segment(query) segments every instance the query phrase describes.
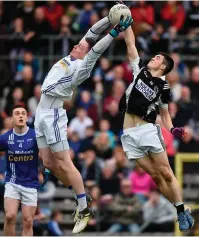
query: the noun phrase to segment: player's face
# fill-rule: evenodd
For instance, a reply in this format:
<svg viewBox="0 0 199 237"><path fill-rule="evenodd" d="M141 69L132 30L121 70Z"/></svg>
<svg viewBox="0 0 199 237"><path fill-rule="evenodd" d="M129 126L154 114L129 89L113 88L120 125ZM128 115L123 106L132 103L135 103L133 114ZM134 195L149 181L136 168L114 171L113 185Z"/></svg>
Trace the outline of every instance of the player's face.
<svg viewBox="0 0 199 237"><path fill-rule="evenodd" d="M166 66L164 63L164 56L162 55L155 55L149 62L147 65L147 67L150 69L157 70L161 69L162 71Z"/></svg>
<svg viewBox="0 0 199 237"><path fill-rule="evenodd" d="M84 40L82 40L78 43L80 44L75 45L70 53L70 55L72 58L79 59L83 59L88 52L89 48L89 47L88 43Z"/></svg>
<svg viewBox="0 0 199 237"><path fill-rule="evenodd" d="M27 115L27 111L23 108L18 108L14 109L12 114L13 126L23 127L25 126L28 119Z"/></svg>

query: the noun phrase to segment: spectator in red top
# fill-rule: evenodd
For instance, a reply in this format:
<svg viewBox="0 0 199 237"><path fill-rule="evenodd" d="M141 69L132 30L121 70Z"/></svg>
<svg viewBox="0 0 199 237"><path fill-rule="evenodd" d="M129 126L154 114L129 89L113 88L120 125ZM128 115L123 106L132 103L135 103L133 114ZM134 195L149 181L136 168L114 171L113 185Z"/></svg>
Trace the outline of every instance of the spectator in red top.
<svg viewBox="0 0 199 237"><path fill-rule="evenodd" d="M139 27L135 30L144 31L151 31L155 21L154 17L154 8L149 4L142 0L135 4L137 5L131 7L131 12L134 20ZM139 33L138 31L137 33Z"/></svg>
<svg viewBox="0 0 199 237"><path fill-rule="evenodd" d="M178 2L174 1L168 1L162 9L161 12L161 16L162 20L167 21L168 27L169 27L169 31L173 33L173 31L177 32L182 29L183 26L185 21L185 10L182 4Z"/></svg>
<svg viewBox="0 0 199 237"><path fill-rule="evenodd" d="M114 100L119 103L120 98L121 98L124 93L126 86L125 88L125 83L121 80L116 80L113 82L112 91L111 95L105 98L103 107L105 112L108 111L109 104Z"/></svg>
<svg viewBox="0 0 199 237"><path fill-rule="evenodd" d="M58 31L60 20L61 17L64 13L64 7L60 4L53 0L49 0L51 1L47 1L47 5L43 7L44 11L45 17L50 23L53 30L54 31Z"/></svg>

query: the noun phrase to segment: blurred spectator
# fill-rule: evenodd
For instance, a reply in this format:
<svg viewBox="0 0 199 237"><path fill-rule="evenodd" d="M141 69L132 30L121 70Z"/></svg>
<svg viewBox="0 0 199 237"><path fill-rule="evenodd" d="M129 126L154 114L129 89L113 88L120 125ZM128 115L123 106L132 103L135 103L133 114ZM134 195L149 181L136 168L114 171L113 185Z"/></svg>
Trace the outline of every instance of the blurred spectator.
<svg viewBox="0 0 199 237"><path fill-rule="evenodd" d="M16 17L20 17L22 18L24 22L25 30L25 31L29 32L32 27L33 20L34 14L35 5L34 1L23 1L23 2L21 5L20 3L16 13Z"/></svg>
<svg viewBox="0 0 199 237"><path fill-rule="evenodd" d="M41 39L42 36L45 35L51 34L52 32L50 23L45 19L44 10L42 7L37 7L35 10L34 15L32 27L31 29L35 34L33 39L36 46L34 49L38 54L42 54L40 53L46 54L48 49L48 40L44 39Z"/></svg>
<svg viewBox="0 0 199 237"><path fill-rule="evenodd" d="M93 3L91 2L85 2L83 6L83 8L80 12L78 19L79 27L79 32L84 33L88 30L91 24L91 16L94 14L96 14L93 8Z"/></svg>
<svg viewBox="0 0 199 237"><path fill-rule="evenodd" d="M109 208L112 212L112 220L113 224L106 233L109 234L117 233L123 231L127 231L133 234L135 234L139 233L139 229L140 229L139 225L141 221L142 217L141 212L141 205L139 201L136 196L133 195L131 191L131 184L130 180L126 179L123 179L120 183L120 193L115 196L112 203L109 206Z"/></svg>
<svg viewBox="0 0 199 237"><path fill-rule="evenodd" d="M0 133L2 134L7 132L9 130L13 128L13 126L12 122L11 117L5 117L3 120L3 128Z"/></svg>
<svg viewBox="0 0 199 237"><path fill-rule="evenodd" d="M34 97L33 95L30 99L29 98L27 103L28 109L28 111L32 114L30 115L35 116L36 109L38 104L40 100L41 94L41 85L39 84L35 86L34 89Z"/></svg>
<svg viewBox="0 0 199 237"><path fill-rule="evenodd" d="M154 24L155 19L153 18L155 17L154 13L154 9L152 5L147 2L143 0L141 1L137 1L137 3L130 8L131 10L132 15L134 20L135 21L137 26L140 26L134 29L136 34L138 34L147 31L151 31Z"/></svg>
<svg viewBox="0 0 199 237"><path fill-rule="evenodd" d="M90 92L86 90L85 90L83 91L82 91L80 95L80 99L78 105L80 107L84 108L87 112L88 116L95 122L98 120L97 107L97 105L95 103L94 98L92 98L92 96Z"/></svg>
<svg viewBox="0 0 199 237"><path fill-rule="evenodd" d="M111 143L110 142L109 137L107 133L108 132L101 132L94 138L93 143L94 147L95 146L97 156L104 159L104 160L106 159L110 159L112 155Z"/></svg>
<svg viewBox="0 0 199 237"><path fill-rule="evenodd" d="M191 128L189 126L185 126L186 132L186 136L182 138L182 139L179 144L179 148L178 151L181 152L185 152L189 153L194 152L199 152L199 142L195 140L193 136L193 132Z"/></svg>
<svg viewBox="0 0 199 237"><path fill-rule="evenodd" d="M99 60L99 65L94 71L93 79L95 83L96 82L102 81L104 87L104 91L105 95L106 96L110 90L111 84L111 82L113 79L110 71L111 67L111 63L109 59L105 57L101 57Z"/></svg>
<svg viewBox="0 0 199 237"><path fill-rule="evenodd" d="M88 226L90 230L95 230L96 225L102 221L103 220L101 206L101 202L100 204L101 198L101 193L100 188L96 185L92 187L90 191L90 196L91 194L92 200L91 207L94 212L97 212L99 209L100 207L100 215L101 216L97 215L88 222Z"/></svg>
<svg viewBox="0 0 199 237"><path fill-rule="evenodd" d="M79 26L77 22L78 17L79 13L79 9L77 8L75 3L72 3L68 4L67 2L66 10L66 14L69 18L70 17L72 25L71 28L72 32L74 33L79 30Z"/></svg>
<svg viewBox="0 0 199 237"><path fill-rule="evenodd" d="M188 12L187 13L187 21L188 31L190 31L196 34L198 34L199 32L199 1L191 1L190 3L190 7Z"/></svg>
<svg viewBox="0 0 199 237"><path fill-rule="evenodd" d="M18 56L22 56L25 48L25 42L24 38L25 36L24 23L22 18L16 18L13 23L13 32L11 32L10 43L10 57L12 61L11 62L11 66L13 74L16 72L16 57Z"/></svg>
<svg viewBox="0 0 199 237"><path fill-rule="evenodd" d="M63 15L61 18L60 22L60 26L59 33L58 37L55 42L55 54L62 55L64 57L68 55L73 46L71 40L71 32L70 28L71 20L67 15Z"/></svg>
<svg viewBox="0 0 199 237"><path fill-rule="evenodd" d="M61 229L60 227L60 223L63 219L63 216L61 212L57 210L55 212L54 210L51 216L51 220L48 223L48 236L63 236L64 234Z"/></svg>
<svg viewBox="0 0 199 237"><path fill-rule="evenodd" d="M80 138L81 139L85 138L85 133L86 127L92 126L93 124L93 123L92 119L87 116L87 114L86 110L82 108L78 108L76 113L76 117L74 117L71 121L69 125L69 131L74 132L75 130L78 134Z"/></svg>
<svg viewBox="0 0 199 237"><path fill-rule="evenodd" d="M56 32L58 31L59 22L61 17L64 13L64 9L62 5L61 4L56 2L56 0L51 0L47 1L45 6L43 6L44 12L45 17L48 22L49 22L51 26L53 31Z"/></svg>
<svg viewBox="0 0 199 237"><path fill-rule="evenodd" d="M83 179L86 183L91 181L93 184L94 186L99 179L101 171L102 165L102 161L96 156L95 149L91 146L86 150L81 158L83 162L82 161L81 168L81 174Z"/></svg>
<svg viewBox="0 0 199 237"><path fill-rule="evenodd" d="M198 94L199 88L199 66L196 66L192 68L191 73L191 78L189 82L187 84L191 91L191 98L193 103L195 104L199 102L199 92Z"/></svg>
<svg viewBox="0 0 199 237"><path fill-rule="evenodd" d="M39 207L40 205L41 212L47 216L50 216L51 212L50 203L54 197L56 192L56 188L54 183L50 180L48 180L48 182L42 187L40 187L38 195ZM40 186L43 182L43 175L41 170L39 170L38 178L39 180Z"/></svg>
<svg viewBox="0 0 199 237"><path fill-rule="evenodd" d="M121 114L118 110L118 103L114 100L112 100L108 106L107 104L107 112L105 112L103 117L109 121L110 125L110 129L115 135L119 135L120 131L122 130L123 122L123 114Z"/></svg>
<svg viewBox="0 0 199 237"><path fill-rule="evenodd" d="M86 128L85 133L85 138L81 140L80 147L80 148L79 152L83 152L92 145L92 142L94 138L95 128L92 126L90 126Z"/></svg>
<svg viewBox="0 0 199 237"><path fill-rule="evenodd" d="M194 108L193 104L191 100L191 93L190 89L186 86L182 86L181 91L181 97L179 101L178 102L178 110L175 118L175 122L174 122L176 126L184 126L188 124L193 117L194 113Z"/></svg>
<svg viewBox="0 0 199 237"><path fill-rule="evenodd" d="M182 87L180 83L180 79L179 75L177 71L171 71L167 76L167 81L168 81L171 88L172 97L172 101L177 102L181 97L181 89Z"/></svg>
<svg viewBox="0 0 199 237"><path fill-rule="evenodd" d="M105 166L106 165L113 167L117 176L121 179L122 179L128 176L130 171L129 169L129 165L128 160L124 152L122 147L121 146L117 146L113 151L113 157L105 162Z"/></svg>
<svg viewBox="0 0 199 237"><path fill-rule="evenodd" d="M148 226L145 231L153 232L160 231L169 232L173 231L174 225L174 221L176 218L176 211L173 205L164 197L156 190L150 192L149 199L144 205L143 208L143 213L144 219L148 224Z"/></svg>
<svg viewBox="0 0 199 237"><path fill-rule="evenodd" d="M33 230L34 236L43 236L43 235L45 228L43 222L46 218L47 216L43 213L42 212L40 208L39 207L38 205L36 211L33 221Z"/></svg>
<svg viewBox="0 0 199 237"><path fill-rule="evenodd" d="M156 188L156 185L148 173L146 173L136 162L136 166L135 170L130 173L129 178L131 181L132 186L131 187L131 192L137 196L141 203L145 203L148 199L149 194L152 189Z"/></svg>
<svg viewBox="0 0 199 237"><path fill-rule="evenodd" d="M120 99L124 93L126 88L124 82L121 80L117 80L113 82L112 90L111 95L105 98L103 107L105 112L108 111L109 104L114 100L119 103Z"/></svg>
<svg viewBox="0 0 199 237"><path fill-rule="evenodd" d="M169 51L169 36L167 32L165 32L165 28L164 28L163 24L159 23L157 23L154 28L151 34L151 35L148 40L149 40L149 46L148 46L150 54L155 54L162 51L163 48L165 53Z"/></svg>
<svg viewBox="0 0 199 237"><path fill-rule="evenodd" d="M11 78L9 77L11 76L10 73L8 66L4 63L6 62L0 60L0 89L1 87L0 94L0 98L4 97L3 96L4 88L9 85L10 81Z"/></svg>
<svg viewBox="0 0 199 237"><path fill-rule="evenodd" d="M25 103L27 103L28 99L33 96L33 89L35 85L35 84L33 76L33 71L31 66L27 65L25 65L22 70L22 79L21 81L17 81L15 82L15 86L20 87L23 91L23 98Z"/></svg>
<svg viewBox="0 0 199 237"><path fill-rule="evenodd" d="M181 82L187 82L187 81L189 77L189 69L186 64L182 61L179 54L175 52L172 52L174 53L170 53L172 54L170 55L174 61L174 66L173 70L177 72L178 72L179 76L180 76Z"/></svg>
<svg viewBox="0 0 199 237"><path fill-rule="evenodd" d="M5 113L6 111L7 115L11 115L10 114L12 110L12 107L16 105L20 105L25 106L24 99L24 93L22 89L23 88L17 87L12 91L11 96L12 97L8 98L7 103L5 109Z"/></svg>
<svg viewBox="0 0 199 237"><path fill-rule="evenodd" d="M169 28L169 32L173 34L174 33L175 35L178 31L182 30L184 24L185 18L185 10L182 4L182 3L175 1L167 1L167 2L163 8L162 7L161 13L161 17L163 21L164 19L164 24Z"/></svg>
<svg viewBox="0 0 199 237"><path fill-rule="evenodd" d="M119 182L120 182L119 178L115 172L114 168L110 165L108 166L104 166L104 168L102 170L102 174L100 178L100 188L103 195L105 194L109 194L113 195L119 192Z"/></svg>
<svg viewBox="0 0 199 237"><path fill-rule="evenodd" d="M111 126L109 120L103 119L101 121L100 119L99 126L99 132L97 132L96 134L96 138L100 133L100 132L104 132L108 135L110 148L114 148L115 146L115 136L113 132L111 131L110 126Z"/></svg>
<svg viewBox="0 0 199 237"><path fill-rule="evenodd" d="M25 66L30 66L32 68L33 76L34 80L36 81L40 81L40 76L41 76L39 72L39 61L35 58L33 54L30 50L26 50L23 55L23 59L18 61L17 64L16 69L16 73L15 80L19 81L23 79L22 76L22 72Z"/></svg>
<svg viewBox="0 0 199 237"><path fill-rule="evenodd" d="M69 145L71 149L75 152L75 154L76 156L79 151L81 143L81 141L80 141L78 133L74 131L74 132L71 133L69 137Z"/></svg>
<svg viewBox="0 0 199 237"><path fill-rule="evenodd" d="M123 68L123 78L126 84L129 85L132 81L133 79L132 68L129 62L128 57L129 56L126 56L126 60L123 61L121 65Z"/></svg>

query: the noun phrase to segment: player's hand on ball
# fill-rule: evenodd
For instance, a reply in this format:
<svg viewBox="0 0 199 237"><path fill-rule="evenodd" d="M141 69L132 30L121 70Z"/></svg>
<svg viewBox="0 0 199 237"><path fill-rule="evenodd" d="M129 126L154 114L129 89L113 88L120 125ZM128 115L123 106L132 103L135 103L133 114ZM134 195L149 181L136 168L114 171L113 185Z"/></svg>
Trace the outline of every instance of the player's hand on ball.
<svg viewBox="0 0 199 237"><path fill-rule="evenodd" d="M133 20L131 16L127 16L125 20L123 14L120 19L120 21L110 32L111 36L115 38L116 37L120 34L119 33L123 32L124 31L132 24Z"/></svg>
<svg viewBox="0 0 199 237"><path fill-rule="evenodd" d="M182 138L186 136L186 132L184 128L182 127L174 127L171 129L171 133L172 133L174 137L178 138Z"/></svg>

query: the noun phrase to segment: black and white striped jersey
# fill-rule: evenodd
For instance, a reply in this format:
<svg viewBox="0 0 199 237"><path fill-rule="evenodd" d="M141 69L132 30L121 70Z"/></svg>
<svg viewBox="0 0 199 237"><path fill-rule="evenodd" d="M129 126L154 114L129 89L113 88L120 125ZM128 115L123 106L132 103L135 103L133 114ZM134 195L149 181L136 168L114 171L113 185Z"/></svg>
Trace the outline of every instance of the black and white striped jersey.
<svg viewBox="0 0 199 237"><path fill-rule="evenodd" d="M130 63L132 67L134 80L129 86L124 94L120 100L119 107L119 111L124 113L126 112L130 114L134 114L140 117L144 120L151 123L155 123L156 118L157 114L157 105L163 108L167 108L168 104L171 100L171 96L170 87L164 76L160 78L152 76L150 72L148 71L147 67L143 65L142 61L138 56L135 60Z"/></svg>

